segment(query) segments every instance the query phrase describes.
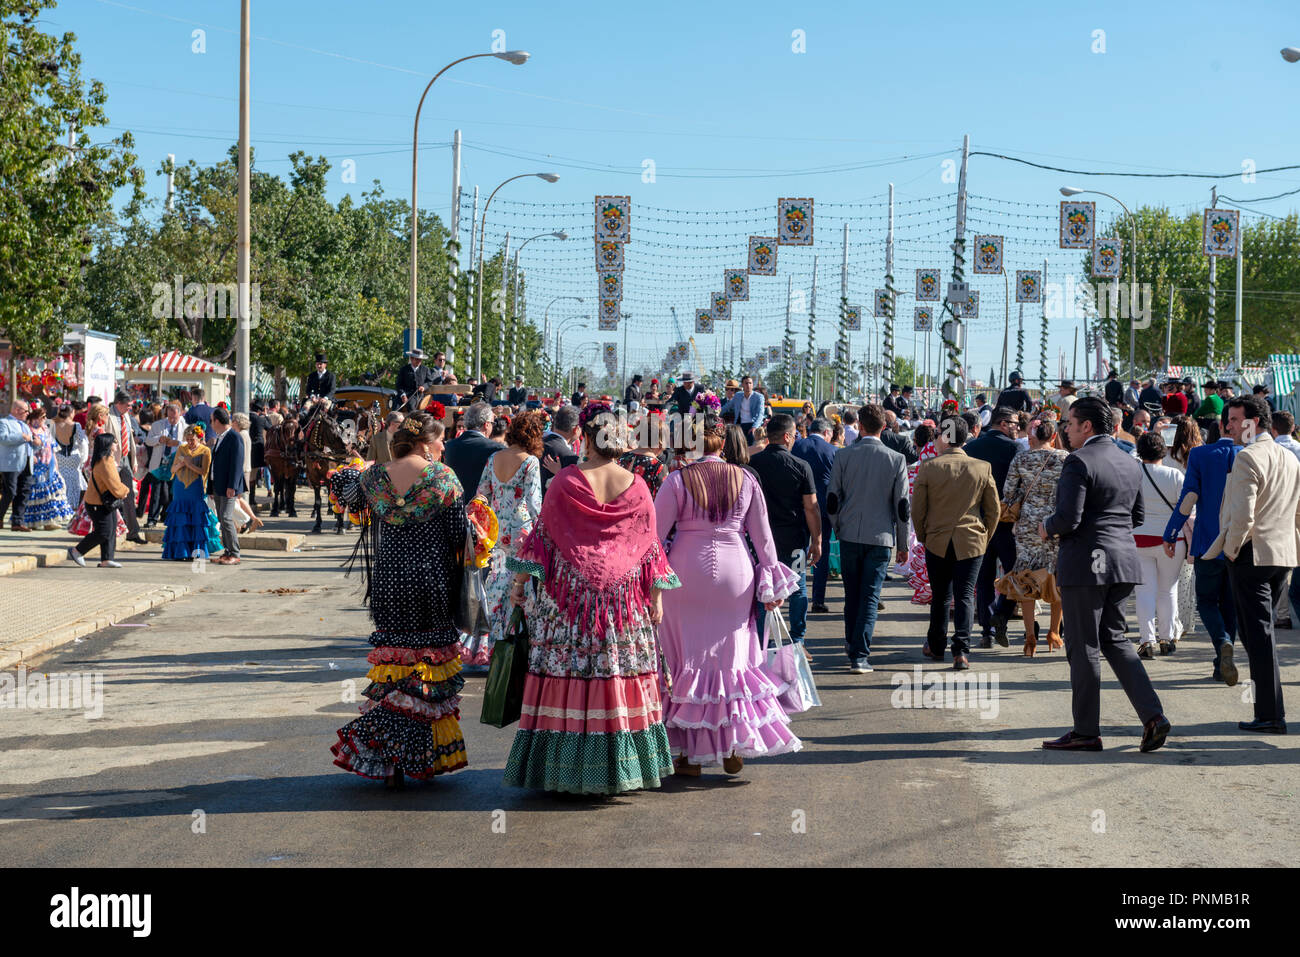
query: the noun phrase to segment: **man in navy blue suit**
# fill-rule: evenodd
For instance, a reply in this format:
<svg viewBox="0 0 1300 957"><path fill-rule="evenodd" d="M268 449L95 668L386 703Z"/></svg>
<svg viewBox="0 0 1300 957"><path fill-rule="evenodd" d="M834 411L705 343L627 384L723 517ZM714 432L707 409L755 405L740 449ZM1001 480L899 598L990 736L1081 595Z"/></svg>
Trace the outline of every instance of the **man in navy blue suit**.
<svg viewBox="0 0 1300 957"><path fill-rule="evenodd" d="M462 486L464 503L468 503L476 494L485 464L490 456L504 447L501 443L493 441L488 437L495 417L490 404L479 401L468 407L464 417L464 432L444 445L443 462L455 472Z"/></svg>
<svg viewBox="0 0 1300 957"><path fill-rule="evenodd" d="M243 440L230 426L230 413L218 406L211 413L211 429L215 437L213 446L211 470L206 490L216 501L224 553L212 559L214 563L227 565L240 564L240 556L237 526L238 516L238 495L246 489Z"/></svg>
<svg viewBox="0 0 1300 957"><path fill-rule="evenodd" d="M817 417L812 424L808 437L795 442L792 451L794 456L808 463L813 474L821 518L821 555L814 567L812 598L810 610L815 613L826 613L830 610L825 604L825 594L829 572L831 524L827 508L827 492L836 450L829 440L834 431L831 422L823 417Z"/></svg>

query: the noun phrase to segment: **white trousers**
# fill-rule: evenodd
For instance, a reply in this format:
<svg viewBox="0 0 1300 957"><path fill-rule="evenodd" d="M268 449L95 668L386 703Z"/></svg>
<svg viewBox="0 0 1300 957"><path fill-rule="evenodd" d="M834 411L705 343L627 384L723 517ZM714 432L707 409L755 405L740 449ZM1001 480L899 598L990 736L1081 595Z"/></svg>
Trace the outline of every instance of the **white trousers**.
<svg viewBox="0 0 1300 957"><path fill-rule="evenodd" d="M1167 557L1162 546L1142 547L1137 548L1144 578L1135 591L1136 612L1139 626L1139 643L1144 644L1158 640L1173 641L1179 639L1182 629L1177 610L1177 591L1181 568L1186 559L1186 542L1176 542L1174 557Z"/></svg>

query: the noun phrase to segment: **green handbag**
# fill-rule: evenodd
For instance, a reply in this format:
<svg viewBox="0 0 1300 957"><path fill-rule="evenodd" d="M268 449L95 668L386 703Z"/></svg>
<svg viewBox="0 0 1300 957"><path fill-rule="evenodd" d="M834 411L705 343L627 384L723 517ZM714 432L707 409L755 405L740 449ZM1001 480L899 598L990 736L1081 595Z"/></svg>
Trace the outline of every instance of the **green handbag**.
<svg viewBox="0 0 1300 957"><path fill-rule="evenodd" d="M521 715L528 664L529 637L522 609L516 606L507 626L505 636L495 644L485 685L483 706L480 719L481 723L503 728L519 720Z"/></svg>

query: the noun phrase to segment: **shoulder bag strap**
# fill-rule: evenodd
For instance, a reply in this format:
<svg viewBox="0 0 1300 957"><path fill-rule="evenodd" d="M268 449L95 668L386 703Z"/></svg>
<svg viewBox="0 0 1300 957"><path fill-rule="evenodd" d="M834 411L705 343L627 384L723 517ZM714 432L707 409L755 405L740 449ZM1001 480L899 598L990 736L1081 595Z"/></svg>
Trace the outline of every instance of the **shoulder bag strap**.
<svg viewBox="0 0 1300 957"><path fill-rule="evenodd" d="M1167 507L1169 507L1172 512L1176 511L1175 508L1169 501L1152 477L1149 470L1147 463L1143 462L1142 465L1144 473L1151 484Z"/></svg>
<svg viewBox="0 0 1300 957"><path fill-rule="evenodd" d="M1030 493L1036 485L1042 474L1045 470L1047 465L1052 461L1052 456L1049 455L1045 460L1032 481L1025 489L1019 498L1021 502L1026 501Z"/></svg>

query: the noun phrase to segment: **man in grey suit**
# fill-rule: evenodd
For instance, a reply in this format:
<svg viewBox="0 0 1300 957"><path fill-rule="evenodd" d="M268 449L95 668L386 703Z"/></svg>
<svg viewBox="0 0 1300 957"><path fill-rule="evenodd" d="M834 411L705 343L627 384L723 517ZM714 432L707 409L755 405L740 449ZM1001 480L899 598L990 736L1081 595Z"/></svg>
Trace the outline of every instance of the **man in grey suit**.
<svg viewBox="0 0 1300 957"><path fill-rule="evenodd" d="M827 513L840 541L842 579L845 592L845 639L851 674L873 672L869 662L870 647L879 608L879 598L891 556L897 548L896 562L905 561L909 511L905 461L902 455L885 447L880 438L885 422L885 410L879 405L867 404L859 412L861 436L855 444L838 451L834 457L827 492Z"/></svg>
<svg viewBox="0 0 1300 957"><path fill-rule="evenodd" d="M1045 749L1100 752L1100 657L1104 654L1143 724L1142 752L1161 748L1171 730L1158 697L1132 643L1125 635L1124 603L1143 577L1132 532L1144 519L1140 490L1142 474L1139 464L1112 440L1112 409L1101 399L1087 396L1073 403L1065 426L1072 453L1065 461L1057 489L1056 512L1039 525L1040 537L1057 536L1061 539L1057 570L1065 617L1064 635L1073 691L1073 729L1056 740L1042 742Z"/></svg>

